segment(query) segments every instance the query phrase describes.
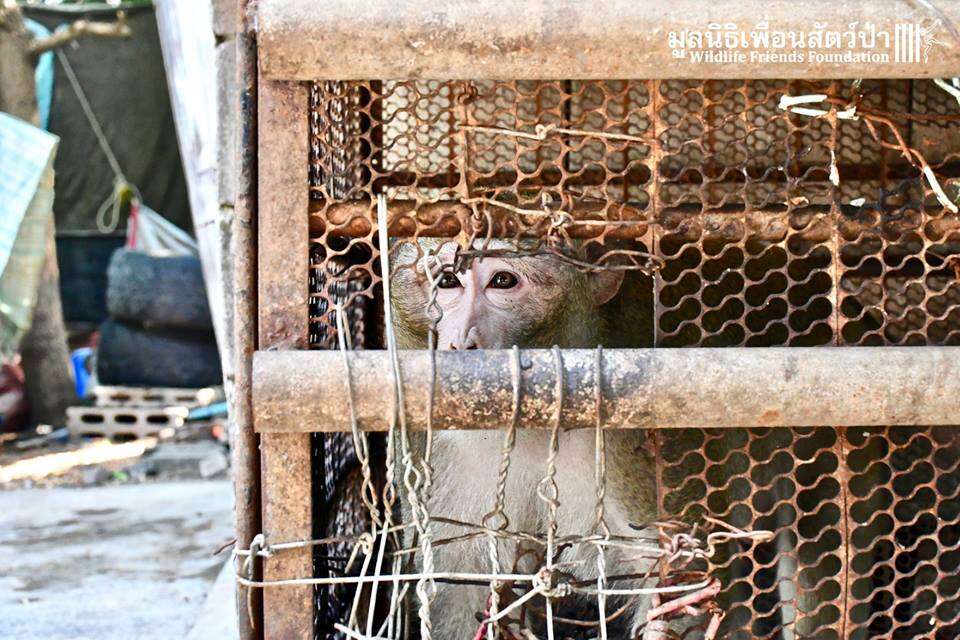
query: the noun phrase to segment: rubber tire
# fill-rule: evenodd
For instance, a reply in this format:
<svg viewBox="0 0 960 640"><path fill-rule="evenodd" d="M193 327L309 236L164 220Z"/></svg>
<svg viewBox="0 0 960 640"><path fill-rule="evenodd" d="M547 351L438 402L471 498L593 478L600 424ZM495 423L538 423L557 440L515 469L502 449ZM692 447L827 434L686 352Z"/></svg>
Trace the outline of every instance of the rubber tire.
<svg viewBox="0 0 960 640"><path fill-rule="evenodd" d="M206 294L200 260L194 257L154 257L141 252L120 249L113 253L107 272L107 308L111 317L126 322L151 327L161 327L196 330L212 330L212 321Z"/></svg>
<svg viewBox="0 0 960 640"><path fill-rule="evenodd" d="M223 383L218 349L212 333L201 333L141 328L112 320L108 320L101 325L99 346L96 359L99 384L114 385L199 388Z"/></svg>

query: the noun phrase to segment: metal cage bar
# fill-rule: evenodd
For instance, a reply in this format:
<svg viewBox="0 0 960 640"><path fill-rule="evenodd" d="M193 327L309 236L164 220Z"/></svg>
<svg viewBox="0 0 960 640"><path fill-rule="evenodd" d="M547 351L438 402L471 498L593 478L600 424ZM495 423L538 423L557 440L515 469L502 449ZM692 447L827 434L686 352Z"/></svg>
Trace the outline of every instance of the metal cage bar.
<svg viewBox="0 0 960 640"><path fill-rule="evenodd" d="M234 285L234 398L230 411L232 420L231 452L234 487L236 539L239 547L248 548L252 540L260 531L260 481L259 438L253 427L251 388L252 357L256 346L257 297L256 292L256 265L257 141L257 67L256 42L253 30L248 22L247 0L238 0L236 58L239 103L237 107L237 185L232 234L232 252ZM238 588L236 602L240 640L258 640L262 626L261 593Z"/></svg>
<svg viewBox="0 0 960 640"><path fill-rule="evenodd" d="M945 425L957 423L955 393L960 387L960 349L952 347L833 349L811 348L641 349L613 349L602 352L602 418L608 428L638 428L813 426ZM351 355L354 375L347 385L340 352L258 352L254 358L254 411L259 432L350 431L350 423L342 401L352 392L361 429L386 431L391 408L383 405L393 384L389 354L384 351L359 351ZM509 374L511 350L437 351L433 417L435 429L498 429L512 422L513 389ZM549 428L555 418L555 357L550 350L523 350L521 354L520 418L524 428ZM562 354L565 389L561 420L567 428L588 428L596 424L594 350L566 349ZM427 351L399 352L409 427L425 429L431 358Z"/></svg>
<svg viewBox="0 0 960 640"><path fill-rule="evenodd" d="M308 342L308 290L306 278L294 274L306 274L309 267L306 165L301 165L303 172L289 171L289 157L308 158L308 88L305 84L270 81L261 77L259 87L259 193L258 250L259 349L305 349ZM276 433L262 436L261 443L262 522L266 542L309 539L312 533L310 436L305 434ZM313 588L309 586L298 586L281 592L268 590L263 595L265 640L312 637L314 614ZM267 579L280 579L313 574L311 549L303 549L266 559L263 576Z"/></svg>
<svg viewBox="0 0 960 640"><path fill-rule="evenodd" d="M655 279L656 346L735 346L727 349L605 350L601 418L610 427L653 427L657 451L658 497L662 517L717 514L716 499L730 500L726 514L736 526L770 528L781 542L747 554L737 547L719 560L731 628L750 628L756 637L809 637L831 629L839 638L885 621L899 629L926 618L898 610L928 601L920 585L935 565L944 587L936 600L943 638L956 629L956 431L933 426L956 423L957 348L808 349L811 344L956 344L957 218L938 208L921 176L893 151L871 143L861 123L780 112L780 96L824 92L839 96L849 83L695 83L675 79L860 77L913 78L957 74L960 44L942 24L930 60L885 65L744 63L690 64L673 56L669 32L766 21L775 29L812 29L814 17L834 28L868 20L883 29L938 20L925 3L900 0L721 2L678 0L665 7L633 2L472 3L367 2L259 0L257 58L248 61L247 83L261 63L259 155L245 165L260 179L260 214L237 202L240 245L260 250L237 275L242 307L260 312L240 327L248 339L237 384L244 478L238 477L238 543L245 547L258 528L260 511L248 501L262 487L263 528L268 543L312 538L310 432L349 430L342 353L302 351L332 344L331 302L341 300L358 321L358 345L379 342L375 196L385 192L391 200L389 234L397 238L451 237L477 230L472 210L455 200L469 184L531 203L540 191L579 191L568 211L575 220L616 220L615 228L570 224L570 237L635 242L666 258L669 277ZM510 351L439 353L434 425L438 428L499 428L511 421ZM247 637L308 638L315 631L313 588L298 585L264 591L263 625ZM356 352L351 383L361 427L385 430L392 377L385 352ZM554 353L522 351L521 417L524 427L543 428L556 411ZM571 427L595 426L593 351L564 351L563 421ZM649 145L560 138L518 143L457 131L456 121L524 131L546 124L647 137ZM906 123L907 141L928 155L934 171L951 189L958 176L955 121ZM865 97L865 106L934 117L950 100L912 84L881 81ZM430 364L426 353L402 353L401 360L410 427L424 428ZM309 550L293 550L264 559L265 579L315 576ZM775 580L795 587L794 595L764 586L781 555L797 568ZM453 98L473 88L481 97L472 107L455 107ZM880 531L873 521L875 511L898 521L896 532ZM931 559L912 553L913 536L940 554ZM778 447L776 462L755 456L755 445ZM547 78L563 82L485 82L483 78ZM960 5L942 2L946 21L960 21ZM914 592L889 592L887 582L893 573ZM731 293L725 275L736 271L749 278ZM837 618L828 616L835 587L844 598ZM684 457L703 461L700 474L684 474ZM314 85L311 107L305 85L275 80L327 80ZM877 192L880 201L856 207L844 203ZM504 227L511 217L493 209L486 221ZM646 82L577 81L602 77L649 78ZM690 485L702 481L703 496L684 498ZM924 501L936 489L937 522ZM767 344L798 345L788 349L739 348ZM874 504L889 484L891 505ZM772 603L796 616L769 616ZM246 110L242 125L256 124L256 110ZM828 493L832 474L840 479L837 497ZM784 335L770 335L779 312ZM471 78L467 84L422 78ZM747 570L744 559L768 564ZM262 471L255 428L262 436Z"/></svg>
<svg viewBox="0 0 960 640"><path fill-rule="evenodd" d="M924 3L904 0L837 0L721 1L677 0L667 3L614 0L600 3L560 0L549 2L422 2L418 0L377 0L364 3L360 11L352 0L317 3L312 0L259 0L259 19L262 72L270 78L296 80L384 78L569 79L594 78L780 78L799 77L848 78L864 76L864 63L844 60L799 64L795 61L770 61L748 55L713 64L693 64L675 55L675 35L686 29L701 29L706 33L711 25L739 25L733 33L762 21L773 31L812 30L818 22L843 31L852 23L870 23L893 32L897 24L920 24L941 18ZM869 64L870 78L939 77L955 74L960 65L960 43L941 30L942 47L936 56L914 58ZM960 22L960 5L942 1L940 10L948 21Z"/></svg>

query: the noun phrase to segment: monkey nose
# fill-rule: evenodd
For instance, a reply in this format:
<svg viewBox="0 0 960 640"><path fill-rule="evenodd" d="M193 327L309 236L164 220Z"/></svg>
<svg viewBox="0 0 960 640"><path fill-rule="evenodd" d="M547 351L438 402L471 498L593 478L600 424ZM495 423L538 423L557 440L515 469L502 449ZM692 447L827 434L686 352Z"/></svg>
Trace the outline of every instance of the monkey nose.
<svg viewBox="0 0 960 640"><path fill-rule="evenodd" d="M459 340L451 343L450 348L454 350L474 350L479 349L479 346L477 338L477 331L475 327L473 327L468 331Z"/></svg>

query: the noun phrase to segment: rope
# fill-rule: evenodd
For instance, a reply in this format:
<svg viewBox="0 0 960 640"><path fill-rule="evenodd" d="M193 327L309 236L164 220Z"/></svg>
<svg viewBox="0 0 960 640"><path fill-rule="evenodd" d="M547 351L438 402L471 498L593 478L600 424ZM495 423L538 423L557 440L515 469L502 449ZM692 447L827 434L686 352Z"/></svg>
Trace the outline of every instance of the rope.
<svg viewBox="0 0 960 640"><path fill-rule="evenodd" d="M371 520L372 529L365 539L366 545L362 548L364 552L364 560L361 567L361 576L366 576L370 563L377 530L381 524L378 509L378 497L372 481L369 459L367 435L359 430L356 411L352 381L352 369L349 353L352 348L352 341L348 323L344 321L342 304L338 301L335 306L338 342L343 358L352 436L355 451L361 466L362 481L361 488L361 498L368 510ZM361 602L362 589L356 589L348 622L351 627L357 625L357 615ZM357 553L361 548L359 544L355 546L347 565L348 570L352 565ZM384 533L388 528L388 522L383 523ZM381 556L385 545L381 544ZM368 623L371 621L368 615Z"/></svg>
<svg viewBox="0 0 960 640"><path fill-rule="evenodd" d="M139 191L126 178L120 166L119 162L108 141L105 133L67 57L62 49L57 49L55 53L76 96L83 112L92 130L97 141L107 160L114 175L114 189L99 207L96 217L97 229L105 235L114 232L119 224L120 216L121 198L128 189L137 201L142 201Z"/></svg>
<svg viewBox="0 0 960 640"><path fill-rule="evenodd" d="M383 292L385 303L385 327L388 349L391 353L393 392L387 437L385 482L383 494L384 510L384 523L380 540L380 546L374 568L376 579L372 584L370 602L376 603L382 575L384 554L388 543L387 533L392 521L396 497L395 484L395 459L397 440L398 412L402 412L402 390L399 383L398 366L395 356L395 338L393 334L390 289L389 247L385 223L379 227L381 276L383 284ZM384 216L379 219L386 221L386 198L381 194L378 198L378 215ZM371 634L376 606L369 606L368 610L367 625L367 634Z"/></svg>

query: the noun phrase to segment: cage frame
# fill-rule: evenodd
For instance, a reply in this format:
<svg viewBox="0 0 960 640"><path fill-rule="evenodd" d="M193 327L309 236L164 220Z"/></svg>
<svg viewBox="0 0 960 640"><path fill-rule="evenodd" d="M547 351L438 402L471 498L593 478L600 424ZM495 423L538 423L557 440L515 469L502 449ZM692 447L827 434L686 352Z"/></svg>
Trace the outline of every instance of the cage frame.
<svg viewBox="0 0 960 640"><path fill-rule="evenodd" d="M443 24L417 0L371 2L366 14L351 14L348 1L324 3L322 10L304 0L239 0L238 75L240 94L238 138L238 184L233 233L236 353L237 357L234 444L237 546L246 549L259 532L269 540L307 540L312 532L309 432L263 425L272 413L257 413L254 390L264 374L256 369L257 352L276 361L277 372L308 345L308 282L303 276L309 269L310 201L306 177L288 170L299 163L308 168L309 80L379 77L517 78L519 69L539 71L525 77L570 78L569 52L610 32L640 33L691 26L693 0L674 1L669 8L653 11L626 0L609 2L610 11L586 15L574 1L502 3L489 18L491 28L478 30L475 39L443 38L443 30L471 24L479 17L462 3L442 1ZM266 640L313 637L314 595L310 586L237 593L241 638ZM671 55L664 38L627 45L613 38L575 70L574 77L677 78L670 70ZM761 8L773 19L795 21L825 6L812 0L771 2L717 2L697 17L697 26L713 17L754 17ZM793 67L744 65L715 67L713 76L697 66L696 79L736 77L854 77L860 74L851 66L831 65L798 71ZM845 0L830 5L844 19L868 15L880 23L904 20L904 6L882 0ZM311 552L306 547L267 558L262 567L264 579L280 579L313 573ZM939 65L903 65L881 70L883 78L940 76L960 68L960 47L953 44ZM525 42L508 56L483 46L484 42L513 41ZM355 33L376 31L387 38L373 47ZM551 33L538 33L531 25L552 19ZM270 410L275 411L292 401L288 392ZM410 42L419 38L431 45L411 51ZM949 7L950 18L960 22L960 7ZM943 346L930 356L943 363ZM396 62L384 69L384 58ZM382 27L391 20L398 28ZM917 363L921 370L931 361Z"/></svg>

